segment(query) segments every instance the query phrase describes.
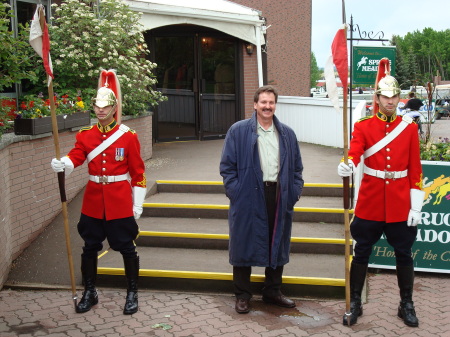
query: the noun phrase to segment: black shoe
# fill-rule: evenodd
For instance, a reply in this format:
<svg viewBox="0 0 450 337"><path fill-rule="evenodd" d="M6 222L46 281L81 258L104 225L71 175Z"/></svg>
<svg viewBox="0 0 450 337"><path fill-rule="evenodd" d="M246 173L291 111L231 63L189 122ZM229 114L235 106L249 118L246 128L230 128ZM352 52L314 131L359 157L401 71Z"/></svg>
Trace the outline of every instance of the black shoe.
<svg viewBox="0 0 450 337"><path fill-rule="evenodd" d="M362 302L361 298L362 292L365 282L368 264L360 264L353 261L351 265L350 272L350 312L344 314L343 319L343 325L349 326L353 325L357 323L357 319L363 314Z"/></svg>
<svg viewBox="0 0 450 337"><path fill-rule="evenodd" d="M123 314L128 315L130 315L136 313L138 310L138 296L137 292L129 291L127 294L126 301L123 312Z"/></svg>
<svg viewBox="0 0 450 337"><path fill-rule="evenodd" d="M412 301L408 301L408 302L401 301L398 310L398 317L402 319L407 326L414 327L418 327L419 323L417 318L416 315L414 306Z"/></svg>
<svg viewBox="0 0 450 337"><path fill-rule="evenodd" d="M412 300L414 279L414 268L411 264L411 266L397 266L396 268L401 300L398 310L398 317L402 319L407 326L414 327L418 327L419 323L415 311L414 304Z"/></svg>
<svg viewBox="0 0 450 337"><path fill-rule="evenodd" d="M350 315L344 314L343 319L343 325L350 326L356 324L357 322L358 317L362 316L363 312L363 310L361 302L351 302L350 309Z"/></svg>
<svg viewBox="0 0 450 337"><path fill-rule="evenodd" d="M86 289L83 293L82 299L80 301L76 306L76 313L83 313L89 311L92 307L94 305L98 304L98 295L96 290L95 288L93 289Z"/></svg>
<svg viewBox="0 0 450 337"><path fill-rule="evenodd" d="M262 298L265 303L274 304L281 307L290 308L294 308L296 305L294 301L285 297L284 295L280 295L272 297L267 296L263 296Z"/></svg>
<svg viewBox="0 0 450 337"><path fill-rule="evenodd" d="M138 288L139 264L140 260L138 255L134 258L124 258L124 263L125 273L127 281L128 286L127 287L127 293L126 300L123 312L123 314L128 315L135 314L138 310Z"/></svg>
<svg viewBox="0 0 450 337"><path fill-rule="evenodd" d="M97 270L97 257L83 257L82 255L81 266L82 276L85 289L84 290L83 295L80 301L76 306L75 311L78 313L83 313L89 311L92 307L98 303L98 296L96 288L95 289Z"/></svg>
<svg viewBox="0 0 450 337"><path fill-rule="evenodd" d="M249 299L242 299L238 298L236 299L235 308L236 312L240 314L244 314L249 312L250 311L249 306Z"/></svg>

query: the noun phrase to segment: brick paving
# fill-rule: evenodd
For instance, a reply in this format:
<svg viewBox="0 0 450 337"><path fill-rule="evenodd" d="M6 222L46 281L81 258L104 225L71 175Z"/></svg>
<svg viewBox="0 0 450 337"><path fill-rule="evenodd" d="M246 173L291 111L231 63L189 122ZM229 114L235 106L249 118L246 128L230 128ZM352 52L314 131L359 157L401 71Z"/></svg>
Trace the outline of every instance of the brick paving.
<svg viewBox="0 0 450 337"><path fill-rule="evenodd" d="M450 336L450 283L447 275L442 274L420 273L416 275L414 298L420 324L418 328L407 327L396 315L399 298L395 274L389 270L381 273L369 275L367 302L364 306L364 315L360 317L357 324L351 327L344 327L341 323L346 301L326 300L296 299L297 307L293 309L286 309L272 306L262 302L260 296L255 296L251 303L251 313L244 315L237 314L234 310L234 297L230 294L199 294L175 292L156 292L149 290L141 291L139 299L140 310L132 316L123 315L124 290L112 289L99 289L99 303L89 313L75 314L70 290L25 290L3 289L0 293L0 337L27 336L103 336L107 337L130 336L184 336L189 337L234 336L366 336Z"/></svg>

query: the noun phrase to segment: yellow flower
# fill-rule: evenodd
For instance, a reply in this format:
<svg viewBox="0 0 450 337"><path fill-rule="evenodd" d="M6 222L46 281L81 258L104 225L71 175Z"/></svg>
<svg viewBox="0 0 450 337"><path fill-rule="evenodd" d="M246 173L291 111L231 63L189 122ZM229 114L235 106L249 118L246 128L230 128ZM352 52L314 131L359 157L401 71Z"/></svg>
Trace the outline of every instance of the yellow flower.
<svg viewBox="0 0 450 337"><path fill-rule="evenodd" d="M84 109L84 102L83 101L79 101L77 102L76 103L76 104L79 108Z"/></svg>

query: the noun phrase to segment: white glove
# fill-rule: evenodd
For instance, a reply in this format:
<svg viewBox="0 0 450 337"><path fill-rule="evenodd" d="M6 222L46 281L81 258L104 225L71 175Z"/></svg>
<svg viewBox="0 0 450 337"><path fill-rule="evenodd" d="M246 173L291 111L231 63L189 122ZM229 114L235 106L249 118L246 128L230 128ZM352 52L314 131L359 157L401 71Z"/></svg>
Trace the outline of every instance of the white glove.
<svg viewBox="0 0 450 337"><path fill-rule="evenodd" d="M139 219L143 211L143 205L146 195L147 190L145 188L134 186L133 189L133 211L135 220Z"/></svg>
<svg viewBox="0 0 450 337"><path fill-rule="evenodd" d="M411 208L408 216L407 225L410 226L417 226L420 221L421 217L421 211L424 199L425 192L421 190L415 189L411 189L410 192L411 204Z"/></svg>
<svg viewBox="0 0 450 337"><path fill-rule="evenodd" d="M72 161L66 156L65 156L60 159L62 160L58 160L54 157L51 162L51 166L55 173L66 171L65 172L66 177L67 176L71 174L74 169L74 165Z"/></svg>
<svg viewBox="0 0 450 337"><path fill-rule="evenodd" d="M343 162L341 162L338 166L338 175L342 177L349 177L354 171L354 166L355 168L353 161L349 159L348 161L348 165Z"/></svg>

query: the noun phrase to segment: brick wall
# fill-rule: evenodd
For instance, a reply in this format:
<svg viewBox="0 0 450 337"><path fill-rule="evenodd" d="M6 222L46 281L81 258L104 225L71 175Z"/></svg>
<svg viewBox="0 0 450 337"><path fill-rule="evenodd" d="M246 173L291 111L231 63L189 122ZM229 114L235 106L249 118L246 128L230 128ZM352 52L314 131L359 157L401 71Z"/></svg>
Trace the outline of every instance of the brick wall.
<svg viewBox="0 0 450 337"><path fill-rule="evenodd" d="M245 111L244 118L250 118L254 110L253 103L253 98L255 91L259 88L258 80L257 57L255 51L252 55L248 55L245 49L245 44L242 49L243 59L244 83L244 101Z"/></svg>
<svg viewBox="0 0 450 337"><path fill-rule="evenodd" d="M266 18L268 26L272 25L267 31L267 62L268 74L267 83L275 85L278 89L280 95L287 96L310 96L310 72L311 38L312 6L312 0L283 1L263 0L232 0L233 2L262 11L262 15Z"/></svg>
<svg viewBox="0 0 450 337"><path fill-rule="evenodd" d="M30 244L61 211L61 204L56 174L51 170L50 161L55 155L53 137L49 134L34 136L16 136L8 134L2 137L0 145L0 183L2 187L0 198L0 289L7 279L11 264ZM123 123L137 131L141 144L141 154L144 160L150 159L152 155L152 115L138 118L129 118L125 117ZM88 179L86 163L74 171L66 180L66 195L69 203L84 187ZM60 154L65 155L74 145L76 130L59 132Z"/></svg>

